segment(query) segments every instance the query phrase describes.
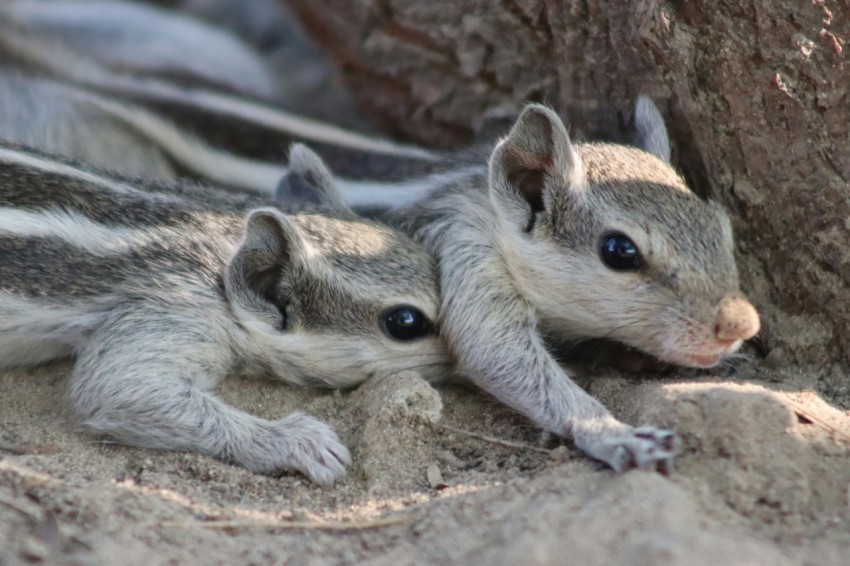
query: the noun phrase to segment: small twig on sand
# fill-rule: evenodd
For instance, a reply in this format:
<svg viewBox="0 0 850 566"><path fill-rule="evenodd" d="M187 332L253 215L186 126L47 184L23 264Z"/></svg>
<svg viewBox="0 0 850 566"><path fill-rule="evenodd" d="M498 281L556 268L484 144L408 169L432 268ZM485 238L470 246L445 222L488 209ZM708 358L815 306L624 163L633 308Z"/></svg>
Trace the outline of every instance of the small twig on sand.
<svg viewBox="0 0 850 566"><path fill-rule="evenodd" d="M483 441L516 449L531 451L543 454L550 454L550 450L537 447L517 442L510 441L488 436L474 432L465 430L442 424L436 423L431 423L432 426L443 429L447 431L463 435Z"/></svg>
<svg viewBox="0 0 850 566"><path fill-rule="evenodd" d="M787 397L783 400L790 405L798 418L802 417L836 435L844 440L850 440L850 433L837 427L828 421L821 418L816 414L810 410L803 404L792 398Z"/></svg>
<svg viewBox="0 0 850 566"><path fill-rule="evenodd" d="M399 516L370 521L334 522L320 522L298 521L285 522L256 520L221 520L190 522L168 522L163 526L185 528L198 527L212 529L251 529L256 528L278 530L309 530L332 531L338 532L343 531L353 531L375 529L401 524L409 520L410 516Z"/></svg>

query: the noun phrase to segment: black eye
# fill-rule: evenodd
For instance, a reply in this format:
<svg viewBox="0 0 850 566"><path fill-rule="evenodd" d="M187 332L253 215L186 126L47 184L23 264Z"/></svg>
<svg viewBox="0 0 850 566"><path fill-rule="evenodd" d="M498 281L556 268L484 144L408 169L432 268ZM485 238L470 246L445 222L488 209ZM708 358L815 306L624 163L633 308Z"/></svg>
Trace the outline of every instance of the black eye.
<svg viewBox="0 0 850 566"><path fill-rule="evenodd" d="M615 270L622 271L634 271L640 269L644 263L640 253L632 240L625 235L619 232L612 232L602 237L600 248L600 256L603 262L609 267Z"/></svg>
<svg viewBox="0 0 850 566"><path fill-rule="evenodd" d="M386 334L393 339L401 341L409 341L424 337L432 333L432 325L422 312L411 306L401 306L385 312L382 316L382 326Z"/></svg>

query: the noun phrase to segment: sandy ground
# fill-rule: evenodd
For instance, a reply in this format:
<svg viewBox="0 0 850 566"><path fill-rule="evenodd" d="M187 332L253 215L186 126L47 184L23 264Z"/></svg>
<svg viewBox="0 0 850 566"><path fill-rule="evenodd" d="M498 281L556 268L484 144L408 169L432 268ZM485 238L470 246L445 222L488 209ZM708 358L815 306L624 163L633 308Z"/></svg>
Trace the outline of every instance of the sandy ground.
<svg viewBox="0 0 850 566"><path fill-rule="evenodd" d="M834 380L847 381L833 369L768 369L750 361L734 377L626 375L613 370L583 368L589 389L625 420L675 428L681 437L681 451L672 477L638 471L617 475L580 455L570 444L544 434L510 410L472 390L450 387L435 389L411 373L369 382L352 392L299 390L273 383L233 377L221 390L227 401L257 414L273 418L299 407L332 423L355 456L349 477L331 488L319 488L298 475L262 476L200 456L107 445L77 432L62 410L67 364L0 375L0 564L416 564L732 564L847 564L850 548L850 423L847 391L827 403L814 391Z"/></svg>

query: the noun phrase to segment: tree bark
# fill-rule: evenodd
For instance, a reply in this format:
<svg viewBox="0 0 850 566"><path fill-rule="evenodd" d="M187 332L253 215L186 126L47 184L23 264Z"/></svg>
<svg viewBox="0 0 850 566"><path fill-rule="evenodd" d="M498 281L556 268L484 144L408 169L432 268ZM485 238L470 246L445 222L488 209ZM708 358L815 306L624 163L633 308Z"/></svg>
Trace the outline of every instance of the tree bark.
<svg viewBox="0 0 850 566"><path fill-rule="evenodd" d="M653 96L666 116L674 147L674 160L699 194L722 201L734 218L743 283L761 310L769 332L768 347L783 345L801 362L829 358L850 360L850 69L846 43L850 36L850 4L843 0L451 0L325 0L288 0L306 27L337 63L362 110L394 135L442 147L471 141L495 119L515 115L525 101L543 101L562 113L575 139L630 140L633 102L639 92Z"/></svg>

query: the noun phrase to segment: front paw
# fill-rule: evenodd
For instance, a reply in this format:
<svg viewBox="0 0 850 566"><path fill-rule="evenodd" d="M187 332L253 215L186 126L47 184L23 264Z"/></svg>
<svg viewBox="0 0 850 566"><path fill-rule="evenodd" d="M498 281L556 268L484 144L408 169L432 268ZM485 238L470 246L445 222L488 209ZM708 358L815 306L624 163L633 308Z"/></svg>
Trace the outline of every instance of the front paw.
<svg viewBox="0 0 850 566"><path fill-rule="evenodd" d="M665 475L671 473L677 442L677 438L674 432L647 426L631 427L611 419L606 422L596 422L587 426L577 425L574 429L575 444L590 456L605 463L618 472L634 469L653 469Z"/></svg>
<svg viewBox="0 0 850 566"><path fill-rule="evenodd" d="M317 484L328 485L345 475L346 468L351 462L351 454L328 424L303 413L295 412L279 420L271 422L254 435L252 447L238 463L255 471L271 474L286 469L299 471Z"/></svg>

